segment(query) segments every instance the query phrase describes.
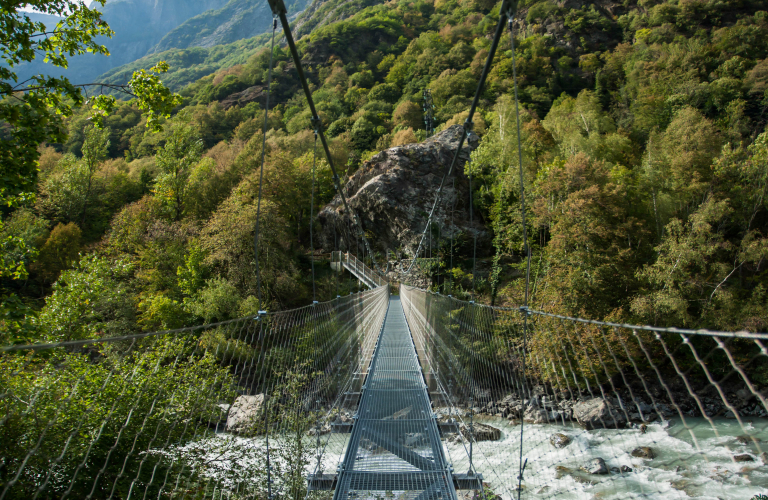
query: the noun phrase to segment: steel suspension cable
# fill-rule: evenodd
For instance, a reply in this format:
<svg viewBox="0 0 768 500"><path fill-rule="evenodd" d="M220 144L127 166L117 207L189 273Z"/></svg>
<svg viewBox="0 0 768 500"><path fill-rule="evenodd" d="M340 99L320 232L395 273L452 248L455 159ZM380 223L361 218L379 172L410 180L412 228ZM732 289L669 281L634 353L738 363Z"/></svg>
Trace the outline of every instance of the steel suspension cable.
<svg viewBox="0 0 768 500"><path fill-rule="evenodd" d="M523 321L523 343L522 372L525 373L526 366L527 344L527 332L530 278L531 252L528 244L526 218L525 195L524 177L522 156L520 118L518 88L516 69L516 63L513 26L514 22L514 15L510 15L508 22L509 26L513 68L513 76L515 103L518 159L521 209L524 249L526 256L526 268L525 283L524 304L521 310L524 316ZM521 419L520 440L520 459L518 482L518 500L520 500L522 489L522 482L525 465L523 461L523 440L524 426L523 419Z"/></svg>
<svg viewBox="0 0 768 500"><path fill-rule="evenodd" d="M275 36L277 25L277 19L273 17L269 67L265 101L264 120L262 143L261 160L259 175L259 180L257 210L254 239L255 264L257 279L257 296L259 309L265 309L262 299L262 288L260 268L259 263L258 240L259 236L263 179L263 172L265 160L266 146L266 138L268 123L268 116L274 57L274 52Z"/></svg>
<svg viewBox="0 0 768 500"><path fill-rule="evenodd" d="M448 168L445 170L436 194L434 203L428 217L425 229L422 233L418 246L413 259L405 274L409 275L424 243L427 231L433 218L445 185L447 179L451 174L457 164L465 139L471 131L473 126L472 120L480 100L484 88L485 82L491 69L494 57L504 30L505 22L512 12L516 7L516 0L503 0L499 14L500 18L496 28L489 52L478 83L474 97L469 110L468 116L463 124L464 132L461 136L452 160ZM272 2L281 0L269 0Z"/></svg>
<svg viewBox="0 0 768 500"><path fill-rule="evenodd" d="M312 176L311 198L310 209L310 240L312 281L313 293L313 303L317 303L316 292L315 272L314 259L313 227L314 225L314 203L315 181L315 174L317 150L317 136L318 138L317 129L314 132L314 144L313 155Z"/></svg>
<svg viewBox="0 0 768 500"><path fill-rule="evenodd" d="M362 222L350 206L340 184L340 179L333 161L329 146L323 131L322 122L317 111L303 68L299 54L292 34L287 16L287 10L283 0L268 0L274 15L280 19L288 46L292 56L301 85L304 91L311 114L311 123L317 132L333 175L334 186L341 200L345 210L350 216L355 225L367 251L372 257L374 268L379 274L384 275L377 263L373 258L373 253L364 232Z"/></svg>

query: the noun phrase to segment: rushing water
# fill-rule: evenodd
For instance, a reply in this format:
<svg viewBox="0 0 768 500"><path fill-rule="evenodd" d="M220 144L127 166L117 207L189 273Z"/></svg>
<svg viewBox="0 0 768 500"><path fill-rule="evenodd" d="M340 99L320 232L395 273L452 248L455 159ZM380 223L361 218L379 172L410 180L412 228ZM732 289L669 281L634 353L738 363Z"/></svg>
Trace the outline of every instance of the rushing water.
<svg viewBox="0 0 768 500"><path fill-rule="evenodd" d="M704 418L686 418L687 429L679 419L650 424L644 434L635 429L586 431L577 425L525 425L523 455L528 461L524 476L522 498L585 499L668 499L689 498L705 500L748 499L759 493L768 494L768 467L759 456L761 451L768 451L768 419L754 419L742 429L736 420L716 420L715 431ZM476 443L474 459L475 467L503 498L517 497L516 492L519 457L520 427L499 418L484 418L483 422L501 429L503 433L501 441ZM609 467L629 466L633 472L604 475L558 475L556 467L563 466L575 470L596 457L603 458ZM464 471L469 467L463 445L446 443L456 471ZM568 435L573 441L563 449L556 449L548 440L556 431ZM652 447L656 457L650 460L632 457L631 451L640 446ZM763 442L743 444L736 439L745 432ZM754 461L737 463L732 460L733 455L750 454ZM580 483L576 478L585 478L597 484Z"/></svg>
<svg viewBox="0 0 768 500"><path fill-rule="evenodd" d="M686 418L686 426L678 419L649 424L645 434L636 429L586 431L577 425L525 424L523 457L528 459L521 499L589 499L612 500L649 499L750 500L756 493L768 494L768 467L760 456L761 451L768 451L768 419L753 419L742 428L736 420L715 420L716 432L704 418ZM502 430L501 440L475 443L473 457L476 470L482 474L492 490L506 500L516 499L519 458L520 426L494 416L476 419ZM349 434L331 434L321 437L325 449L321 467L328 473L335 471L345 451ZM563 466L575 471L596 457L603 458L609 468L632 467L632 472L603 475L576 474L558 474L557 466ZM442 441L457 473L467 472L469 466L466 445L459 442ZM558 432L568 435L573 441L567 446L558 450L549 441L550 436ZM630 456L634 448L646 446L652 448L656 456L649 460ZM746 453L754 459L750 462L733 462L732 456ZM748 434L762 442L744 444L736 438ZM263 446L262 439L249 441L248 447L259 448ZM312 446L316 438L307 438L307 445ZM241 462L234 455L233 462ZM314 471L314 459L310 465Z"/></svg>

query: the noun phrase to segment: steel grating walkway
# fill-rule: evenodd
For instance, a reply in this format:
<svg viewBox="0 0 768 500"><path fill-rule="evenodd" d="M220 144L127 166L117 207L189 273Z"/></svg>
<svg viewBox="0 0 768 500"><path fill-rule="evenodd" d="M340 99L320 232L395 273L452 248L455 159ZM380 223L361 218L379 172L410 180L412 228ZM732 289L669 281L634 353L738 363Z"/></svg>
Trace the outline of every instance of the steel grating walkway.
<svg viewBox="0 0 768 500"><path fill-rule="evenodd" d="M457 496L452 479L452 472L446 459L415 349L399 297L392 295L380 338L374 353L369 374L363 387L360 403L334 494L334 500L379 498L396 495L398 499L419 500L456 500Z"/></svg>

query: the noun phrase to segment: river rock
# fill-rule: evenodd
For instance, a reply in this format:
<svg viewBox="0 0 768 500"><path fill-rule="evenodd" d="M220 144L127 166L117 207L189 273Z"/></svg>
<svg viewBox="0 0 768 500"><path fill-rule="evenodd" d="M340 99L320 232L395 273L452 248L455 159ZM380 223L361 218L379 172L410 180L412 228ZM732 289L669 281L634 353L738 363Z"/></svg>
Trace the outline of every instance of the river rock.
<svg viewBox="0 0 768 500"><path fill-rule="evenodd" d="M486 424L478 424L474 424L475 432L475 441L495 441L501 439L501 430Z"/></svg>
<svg viewBox="0 0 768 500"><path fill-rule="evenodd" d="M631 452L631 456L639 458L648 459L654 459L655 455L651 447L638 447Z"/></svg>
<svg viewBox="0 0 768 500"><path fill-rule="evenodd" d="M501 439L501 430L486 424L474 423L474 432L475 442L484 441L495 441ZM464 438L469 439L471 434L468 425L460 424L459 429ZM456 434L456 441L460 441L460 437Z"/></svg>
<svg viewBox="0 0 768 500"><path fill-rule="evenodd" d="M754 436L744 435L740 436L739 435L736 439L739 443L744 444L760 443L761 441L762 440Z"/></svg>
<svg viewBox="0 0 768 500"><path fill-rule="evenodd" d="M728 410L724 415L726 419L736 419L738 414L738 413L739 412L735 413L731 410Z"/></svg>
<svg viewBox="0 0 768 500"><path fill-rule="evenodd" d="M623 464L620 468L620 472L623 473L629 473L633 472L633 469L631 467L624 465Z"/></svg>
<svg viewBox="0 0 768 500"><path fill-rule="evenodd" d="M594 459L581 467L582 470L590 474L601 475L610 473L605 461L599 457Z"/></svg>
<svg viewBox="0 0 768 500"><path fill-rule="evenodd" d="M556 474L556 479L560 479L566 475L570 475L573 471L573 470L567 467L563 466L556 466L555 470Z"/></svg>
<svg viewBox="0 0 768 500"><path fill-rule="evenodd" d="M736 462L750 462L754 461L754 457L748 454L740 454L734 456L733 459Z"/></svg>
<svg viewBox="0 0 768 500"><path fill-rule="evenodd" d="M573 407L574 415L580 425L587 429L608 428L621 428L626 421L626 417L622 412L607 401L601 398L594 398L589 400L576 403Z"/></svg>
<svg viewBox="0 0 768 500"><path fill-rule="evenodd" d="M554 447L559 448L563 448L570 444L572 440L569 436L561 433L554 433L550 438L550 442Z"/></svg>
<svg viewBox="0 0 768 500"><path fill-rule="evenodd" d="M548 423L548 411L542 408L536 407L528 407L525 412L523 416L524 422L537 424Z"/></svg>
<svg viewBox="0 0 768 500"><path fill-rule="evenodd" d="M229 413L227 417L226 428L227 432L243 432L248 430L252 427L254 422L264 403L264 394L249 396L246 395L238 397L229 409Z"/></svg>

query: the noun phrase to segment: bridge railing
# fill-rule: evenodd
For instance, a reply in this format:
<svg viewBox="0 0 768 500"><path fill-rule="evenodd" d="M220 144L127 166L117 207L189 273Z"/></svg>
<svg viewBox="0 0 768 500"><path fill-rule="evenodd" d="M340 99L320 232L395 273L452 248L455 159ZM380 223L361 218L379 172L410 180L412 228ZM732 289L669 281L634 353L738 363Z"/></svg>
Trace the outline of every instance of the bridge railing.
<svg viewBox="0 0 768 500"><path fill-rule="evenodd" d="M451 415L469 430L471 418L501 430L497 435L480 427L475 439L494 439L473 444L474 464L494 493L517 499L519 467L528 460L522 483L522 498L575 498L626 493L626 498L664 498L666 493L682 488L689 496L735 497L724 480L697 486L686 482L706 471L728 471L726 475L741 473L746 485L737 495L748 498L765 490L758 475L742 463L768 464L764 434L768 429L766 393L768 366L767 333L698 331L611 323L560 316L543 311L484 306L401 284L400 295L439 420ZM454 463L455 470L462 470L467 462Z"/></svg>
<svg viewBox="0 0 768 500"><path fill-rule="evenodd" d="M369 288L373 288L387 285L388 281L360 260L354 255L349 252L333 251L331 255L331 264L333 269L337 271L341 271L342 267L346 269L366 284Z"/></svg>
<svg viewBox="0 0 768 500"><path fill-rule="evenodd" d="M388 306L388 288L379 288L288 311L272 312L201 326L104 338L64 339L28 346L8 346L0 352L0 498L263 498L270 494L294 498L306 489L305 468L315 450L305 446L306 434L320 424L328 429L329 411L358 389L367 370Z"/></svg>

